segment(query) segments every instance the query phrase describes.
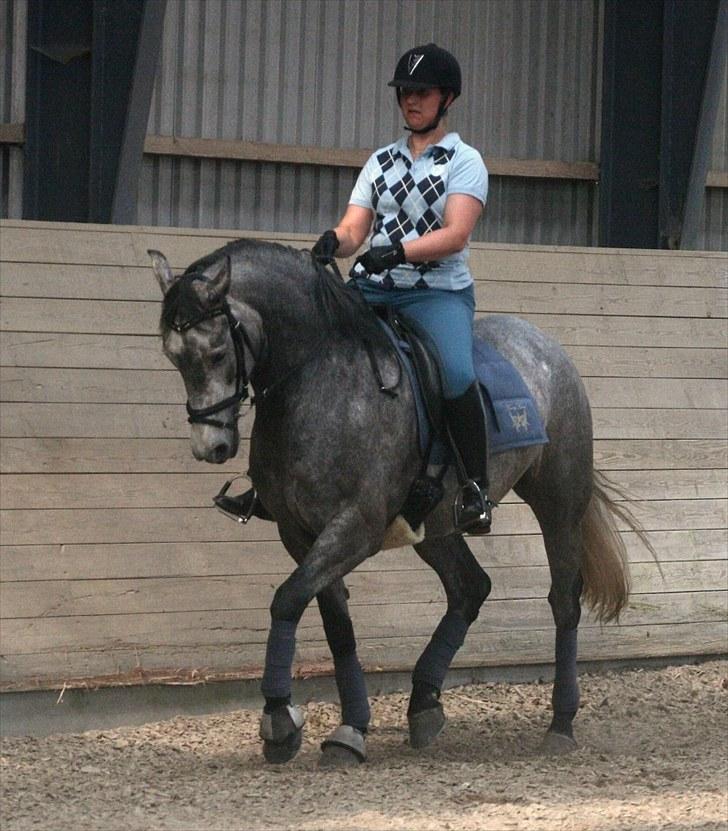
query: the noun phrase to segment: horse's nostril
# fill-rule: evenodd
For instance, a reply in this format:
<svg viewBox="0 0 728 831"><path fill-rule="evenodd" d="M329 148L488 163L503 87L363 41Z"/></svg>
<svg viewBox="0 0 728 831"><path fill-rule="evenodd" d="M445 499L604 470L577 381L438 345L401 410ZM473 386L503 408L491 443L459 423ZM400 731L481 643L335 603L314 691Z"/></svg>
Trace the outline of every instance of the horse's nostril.
<svg viewBox="0 0 728 831"><path fill-rule="evenodd" d="M212 456L212 460L216 463L222 463L226 461L228 457L228 447L226 443L221 443L216 445L213 451Z"/></svg>

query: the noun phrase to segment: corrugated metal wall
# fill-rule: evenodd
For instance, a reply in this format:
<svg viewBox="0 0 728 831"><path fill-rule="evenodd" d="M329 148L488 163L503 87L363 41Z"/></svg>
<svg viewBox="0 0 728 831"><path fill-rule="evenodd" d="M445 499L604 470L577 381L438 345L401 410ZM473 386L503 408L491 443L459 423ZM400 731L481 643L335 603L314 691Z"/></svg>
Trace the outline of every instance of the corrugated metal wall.
<svg viewBox="0 0 728 831"><path fill-rule="evenodd" d="M698 244L707 250L728 250L728 188L707 188L704 204L703 235ZM728 61L726 61L718 111L716 119L710 166L711 171L721 171L728 174Z"/></svg>
<svg viewBox="0 0 728 831"><path fill-rule="evenodd" d="M487 156L582 161L596 159L599 49L599 0L493 0L247 0L186 0L169 4L159 73L148 133L335 147L372 148L392 141L402 130L393 92L387 85L399 54L412 45L434 40L453 51L462 62L465 83L462 96L453 109L449 125ZM150 158L146 159L138 208L141 223L316 232L335 223L347 202L356 170L235 162ZM593 183L494 178L488 208L476 239L589 244L595 241Z"/></svg>
<svg viewBox="0 0 728 831"><path fill-rule="evenodd" d="M394 140L402 126L387 84L398 55L408 46L433 39L458 54L466 76L463 95L452 111L450 126L489 157L598 161L602 0L170 0L148 133L155 134L367 149ZM314 232L335 223L346 202L357 171L344 168L146 156L140 184L138 221L145 224ZM597 239L595 185L582 181L493 177L488 208L474 237L485 241L594 244ZM27 0L0 0L0 116L5 124L23 122L25 90L25 37ZM22 149L0 144L0 216L19 217L22 210ZM704 230L699 246L709 249L728 249L728 190L710 187L706 192ZM710 169L728 171L728 116L724 83Z"/></svg>
<svg viewBox="0 0 728 831"><path fill-rule="evenodd" d="M0 0L0 124L23 123L25 111L25 71L27 0ZM0 144L0 217L17 218L22 217L22 182L23 178L22 149L17 146Z"/></svg>

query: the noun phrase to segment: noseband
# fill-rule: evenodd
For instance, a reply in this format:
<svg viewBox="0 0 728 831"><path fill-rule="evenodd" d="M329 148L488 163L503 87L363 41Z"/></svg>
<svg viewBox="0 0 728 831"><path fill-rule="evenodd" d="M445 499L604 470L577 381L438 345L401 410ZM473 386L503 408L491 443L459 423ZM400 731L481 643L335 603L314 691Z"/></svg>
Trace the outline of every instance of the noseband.
<svg viewBox="0 0 728 831"><path fill-rule="evenodd" d="M227 319L235 351L236 365L236 389L234 394L211 406L202 408L193 408L188 400L186 404L189 424L205 424L224 429L234 429L239 417L239 405L249 397L248 388L249 379L245 362L245 346L253 354L249 337L242 325L233 315L227 300L223 298L220 305L180 324L172 324L171 328L180 333L186 332L201 323L222 315ZM210 417L231 407L235 408L231 419L226 421Z"/></svg>

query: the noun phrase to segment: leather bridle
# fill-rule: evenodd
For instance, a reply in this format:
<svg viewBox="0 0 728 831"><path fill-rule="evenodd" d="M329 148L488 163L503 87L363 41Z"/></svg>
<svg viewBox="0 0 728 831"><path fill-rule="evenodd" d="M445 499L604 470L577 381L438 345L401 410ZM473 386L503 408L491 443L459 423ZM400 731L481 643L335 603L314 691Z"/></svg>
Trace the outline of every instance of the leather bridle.
<svg viewBox="0 0 728 831"><path fill-rule="evenodd" d="M205 424L224 429L235 429L239 415L239 405L249 397L248 387L249 379L245 359L245 347L253 355L252 344L242 324L233 315L227 299L223 298L219 306L213 308L181 324L177 323L171 325L172 329L179 333L185 332L208 320L222 315L227 319L235 352L236 364L236 388L234 394L209 407L195 408L191 406L189 400L186 403L189 424ZM211 417L229 408L234 408L232 416L227 422Z"/></svg>

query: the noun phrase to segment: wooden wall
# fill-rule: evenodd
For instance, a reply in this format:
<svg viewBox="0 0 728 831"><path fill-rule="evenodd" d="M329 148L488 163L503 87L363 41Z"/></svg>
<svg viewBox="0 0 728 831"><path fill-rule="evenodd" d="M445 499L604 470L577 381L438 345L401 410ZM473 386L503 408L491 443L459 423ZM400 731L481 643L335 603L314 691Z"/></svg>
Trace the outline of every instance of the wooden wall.
<svg viewBox="0 0 728 831"><path fill-rule="evenodd" d="M157 677L193 673L206 677L256 675L261 667L272 593L291 568L271 524L255 521L241 529L212 510L210 498L228 475L247 469L244 456L219 468L196 463L190 455L182 382L161 355L157 332L160 296L145 249L159 247L177 269L232 238L229 232L0 221L2 435L1 667L5 689L44 686L95 676ZM634 509L658 551L662 572L630 532L626 534L635 592L620 625L601 627L586 618L581 627L581 657L595 659L726 652L727 644L726 499L727 481L726 254L475 245L472 251L479 312L519 313L556 336L567 347L583 374L594 408L597 465L635 495ZM456 662L462 667L550 661L554 631L546 598L549 581L542 543L529 509L511 496L496 512L494 534L471 545L493 580L494 590ZM436 578L409 549L380 554L350 575L351 604L363 660L369 670L411 668L443 611L443 594ZM301 623L297 667L312 671L330 666L319 619L310 609ZM311 236L276 236L296 246L311 246ZM247 436L252 415L242 421Z"/></svg>

